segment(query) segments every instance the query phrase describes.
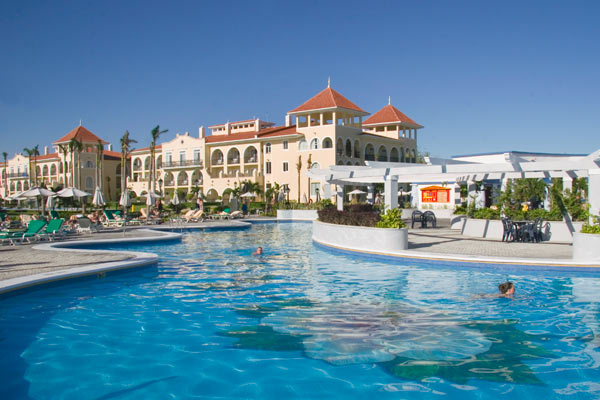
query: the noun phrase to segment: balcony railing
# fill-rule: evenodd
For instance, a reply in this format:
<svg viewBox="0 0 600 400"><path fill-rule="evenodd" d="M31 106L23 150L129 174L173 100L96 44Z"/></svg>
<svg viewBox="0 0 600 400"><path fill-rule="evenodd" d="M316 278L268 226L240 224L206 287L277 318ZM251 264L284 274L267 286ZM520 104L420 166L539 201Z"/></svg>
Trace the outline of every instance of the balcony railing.
<svg viewBox="0 0 600 400"><path fill-rule="evenodd" d="M24 172L20 172L22 173L11 173L7 174L7 178L24 178L28 177L28 173Z"/></svg>
<svg viewBox="0 0 600 400"><path fill-rule="evenodd" d="M163 168L174 168L191 166L195 166L202 167L203 164L201 160L198 160L194 159L192 160L170 161L163 162L162 165Z"/></svg>

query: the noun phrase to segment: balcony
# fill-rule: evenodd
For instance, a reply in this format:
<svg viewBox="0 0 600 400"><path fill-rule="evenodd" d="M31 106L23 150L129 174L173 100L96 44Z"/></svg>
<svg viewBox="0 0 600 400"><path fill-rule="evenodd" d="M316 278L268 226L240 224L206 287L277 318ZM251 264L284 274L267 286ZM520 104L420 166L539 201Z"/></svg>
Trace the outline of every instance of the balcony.
<svg viewBox="0 0 600 400"><path fill-rule="evenodd" d="M162 169L188 167L190 166L202 168L203 164L201 160L197 159L196 159L191 160L169 161L162 163Z"/></svg>
<svg viewBox="0 0 600 400"><path fill-rule="evenodd" d="M28 177L28 173L24 172L20 172L22 173L11 173L7 174L7 178L26 178Z"/></svg>

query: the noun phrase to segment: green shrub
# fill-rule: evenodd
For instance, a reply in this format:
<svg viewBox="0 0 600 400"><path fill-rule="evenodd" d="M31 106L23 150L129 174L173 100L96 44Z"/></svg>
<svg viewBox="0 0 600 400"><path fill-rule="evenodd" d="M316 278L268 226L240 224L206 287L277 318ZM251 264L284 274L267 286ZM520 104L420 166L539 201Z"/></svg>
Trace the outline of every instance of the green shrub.
<svg viewBox="0 0 600 400"><path fill-rule="evenodd" d="M462 203L461 205L456 207L454 213L456 215L465 215L467 212L467 207L466 203Z"/></svg>
<svg viewBox="0 0 600 400"><path fill-rule="evenodd" d="M496 209L488 208L482 208L474 211L473 216L474 218L479 219L493 220L497 220L501 219L501 217L500 210Z"/></svg>
<svg viewBox="0 0 600 400"><path fill-rule="evenodd" d="M594 223L592 224L585 223L582 227L581 233L596 234L600 234L600 227L599 218L598 216L594 216Z"/></svg>
<svg viewBox="0 0 600 400"><path fill-rule="evenodd" d="M381 228L405 228L406 226L402 219L402 210L398 208L393 208L395 209L390 209L384 214L380 216L380 221L376 223L376 227Z"/></svg>
<svg viewBox="0 0 600 400"><path fill-rule="evenodd" d="M323 222L344 225L356 226L375 227L380 218L379 211L372 207L371 205L358 204L350 206L347 210L341 211L337 210L335 207L331 206L318 211L319 220Z"/></svg>

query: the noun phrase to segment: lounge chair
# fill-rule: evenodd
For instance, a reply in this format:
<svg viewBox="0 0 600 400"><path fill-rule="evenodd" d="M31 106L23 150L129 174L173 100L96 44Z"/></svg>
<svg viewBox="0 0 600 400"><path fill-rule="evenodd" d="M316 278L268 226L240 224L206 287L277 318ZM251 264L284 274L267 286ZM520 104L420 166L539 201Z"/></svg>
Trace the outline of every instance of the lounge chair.
<svg viewBox="0 0 600 400"><path fill-rule="evenodd" d="M106 219L105 226L110 227L121 227L125 224L125 220L121 218L119 219L115 217L113 213L109 210L104 210L104 215Z"/></svg>
<svg viewBox="0 0 600 400"><path fill-rule="evenodd" d="M234 211L230 214L230 218L235 219L239 219L244 218L244 215L242 211Z"/></svg>
<svg viewBox="0 0 600 400"><path fill-rule="evenodd" d="M160 218L153 215L148 216L146 208L142 208L140 211L141 215L139 219L143 221L147 224L156 224L160 223L161 219Z"/></svg>
<svg viewBox="0 0 600 400"><path fill-rule="evenodd" d="M63 227L64 223L64 219L51 219L45 229L41 234L42 238L52 241L53 240L62 239L66 236L66 232Z"/></svg>
<svg viewBox="0 0 600 400"><path fill-rule="evenodd" d="M77 231L79 233L88 233L99 232L102 228L103 224L101 223L93 223L89 218L85 217L80 217L82 218L78 218Z"/></svg>
<svg viewBox="0 0 600 400"><path fill-rule="evenodd" d="M4 241L7 240L13 245L17 242L22 242L26 241L29 243L39 240L40 236L40 232L43 230L46 225L46 222L42 220L33 220L29 222L26 230L17 232L12 232L0 234L0 240Z"/></svg>
<svg viewBox="0 0 600 400"><path fill-rule="evenodd" d="M204 220L205 215L202 209L196 209L193 214L186 218L186 222L203 222Z"/></svg>

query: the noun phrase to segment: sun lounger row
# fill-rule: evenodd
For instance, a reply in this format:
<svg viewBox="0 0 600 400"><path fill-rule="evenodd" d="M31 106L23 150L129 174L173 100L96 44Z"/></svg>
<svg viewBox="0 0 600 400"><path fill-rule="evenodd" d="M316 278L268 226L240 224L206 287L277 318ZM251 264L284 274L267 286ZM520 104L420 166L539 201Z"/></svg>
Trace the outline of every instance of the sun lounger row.
<svg viewBox="0 0 600 400"><path fill-rule="evenodd" d="M41 220L34 220L30 221L25 230L10 232L4 232L0 233L0 239L3 243L8 242L13 245L17 243L30 243L41 240L47 240L51 241L65 238L68 233L64 225L64 219L53 219L48 222Z"/></svg>

